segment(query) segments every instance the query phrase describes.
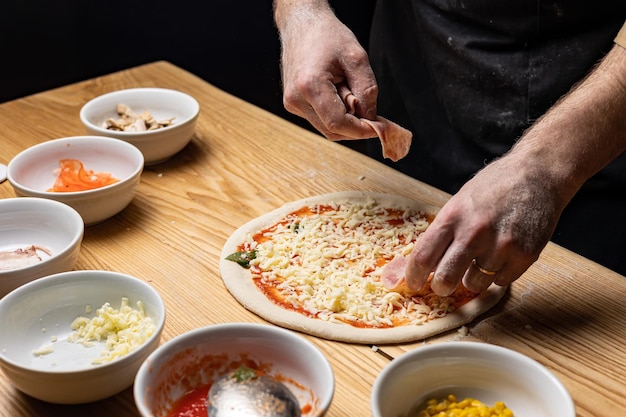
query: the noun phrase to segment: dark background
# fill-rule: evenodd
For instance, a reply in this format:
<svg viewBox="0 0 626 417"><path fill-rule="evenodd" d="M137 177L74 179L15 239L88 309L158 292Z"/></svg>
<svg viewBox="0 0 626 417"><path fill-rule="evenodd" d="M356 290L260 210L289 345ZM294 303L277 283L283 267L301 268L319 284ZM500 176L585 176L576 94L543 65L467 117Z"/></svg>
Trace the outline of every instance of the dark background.
<svg viewBox="0 0 626 417"><path fill-rule="evenodd" d="M159 60L167 60L193 73L219 88L310 129L308 123L286 112L283 107L279 67L280 46L277 32L273 22L271 0L214 0L142 1L110 2L86 0L3 0L0 15L0 103L38 92L138 65ZM336 0L331 2L338 16L353 29L366 47L374 0Z"/></svg>

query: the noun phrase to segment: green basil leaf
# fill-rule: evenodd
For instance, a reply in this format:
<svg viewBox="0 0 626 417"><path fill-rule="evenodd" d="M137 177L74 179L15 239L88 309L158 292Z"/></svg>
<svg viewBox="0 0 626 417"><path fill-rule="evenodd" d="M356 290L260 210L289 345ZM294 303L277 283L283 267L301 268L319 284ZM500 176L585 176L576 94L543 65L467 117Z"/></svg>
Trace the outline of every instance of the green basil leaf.
<svg viewBox="0 0 626 417"><path fill-rule="evenodd" d="M256 379L258 376L257 372L253 369L244 366L240 366L233 374L233 378L238 382L244 382L250 380Z"/></svg>
<svg viewBox="0 0 626 417"><path fill-rule="evenodd" d="M256 251L240 251L233 253L229 255L224 259L232 261L237 263L246 269L250 267L250 261L256 258Z"/></svg>

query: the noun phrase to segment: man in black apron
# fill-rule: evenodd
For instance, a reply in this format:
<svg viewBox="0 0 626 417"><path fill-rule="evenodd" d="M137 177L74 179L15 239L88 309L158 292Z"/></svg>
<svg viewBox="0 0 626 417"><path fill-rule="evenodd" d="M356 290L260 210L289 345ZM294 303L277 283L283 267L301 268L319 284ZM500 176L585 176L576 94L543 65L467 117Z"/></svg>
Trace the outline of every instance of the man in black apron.
<svg viewBox="0 0 626 417"><path fill-rule="evenodd" d="M370 43L370 59L380 87L378 113L388 115L414 133L415 146L408 157L390 165L418 179L454 194L486 163L506 152L528 127L587 73L608 51L626 16L626 3L609 0L587 1L461 1L428 0L424 1L377 1ZM626 153L585 184L565 210L553 236L553 241L626 275L626 196ZM382 160L379 146L370 140L367 153Z"/></svg>
<svg viewBox="0 0 626 417"><path fill-rule="evenodd" d="M626 15L626 2L567 0L550 2L518 0L504 2L497 0L473 1L417 0L413 1L378 1L374 14L369 56L379 89L377 112L413 131L413 146L407 157L390 165L420 180L454 194L484 166L507 152L529 127L575 84L580 81L613 46L613 39L624 22ZM586 182L562 213L552 240L626 275L626 257L621 254L626 246L626 156L617 151L613 162ZM284 57L299 47L288 39L299 24L310 38L314 32L313 18L323 22L328 18L324 0L311 7L291 8L286 0L277 0L275 4L277 23L283 42L283 71L288 109L306 118L330 139L343 139L342 135L329 132L321 119L324 111L320 102L326 100L323 89L316 86L299 94L294 105L292 86L288 84L293 70ZM473 276L484 275L484 282L494 280L506 260L486 259L484 254L480 259L501 264L486 268L476 257L467 270L474 269ZM351 41L345 33L330 24L328 31L347 47ZM367 141L368 155L383 160L379 142ZM304 40L303 45L309 54L324 60L330 47L316 51ZM350 73L342 80L330 65L327 72L332 74L331 81L351 83ZM308 102L317 111L316 115L301 104ZM553 226L548 220L544 228L551 234ZM546 215L558 218L559 212ZM357 115L370 118L372 113ZM353 80L354 91L360 87ZM621 113L626 120L626 108Z"/></svg>

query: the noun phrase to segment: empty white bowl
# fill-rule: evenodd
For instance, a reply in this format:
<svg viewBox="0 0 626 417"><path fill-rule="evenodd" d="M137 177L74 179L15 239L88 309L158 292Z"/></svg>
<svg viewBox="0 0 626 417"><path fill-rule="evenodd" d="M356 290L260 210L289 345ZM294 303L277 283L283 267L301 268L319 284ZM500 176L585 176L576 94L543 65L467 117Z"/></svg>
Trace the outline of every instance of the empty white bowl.
<svg viewBox="0 0 626 417"><path fill-rule="evenodd" d="M236 369L243 363L249 365L253 362L267 373L283 381L294 394L308 417L319 417L324 415L330 405L334 391L334 375L328 360L315 346L302 337L286 329L269 325L246 323L228 323L200 328L178 336L165 343L149 356L137 373L134 388L135 401L142 417L166 417L171 410L174 403L190 391L202 387L208 392L208 387L215 379Z"/></svg>
<svg viewBox="0 0 626 417"><path fill-rule="evenodd" d="M143 156L137 148L121 140L96 136L76 136L46 141L26 149L15 156L8 164L8 179L14 189L17 196L26 196L52 199L67 204L75 209L82 217L86 225L92 225L103 221L123 210L133 199L143 171L144 161ZM77 159L83 163L85 169L109 173L120 181L113 184L91 190L68 192L58 192L48 191L53 185L58 175L59 161L63 159Z"/></svg>
<svg viewBox="0 0 626 417"><path fill-rule="evenodd" d="M158 346L165 319L165 306L160 296L149 284L135 277L110 271L71 271L44 277L24 285L13 291L0 300L0 366L8 379L21 391L35 398L52 403L69 404L90 402L109 397L131 386L137 371L148 355ZM71 324L78 316L90 318L96 315L96 311L108 301L114 309L119 309L123 297L128 297L130 306L136 309L137 300L143 302L146 316L151 318L155 326L154 333L134 351L104 364L92 364L92 360L97 359L104 348L103 342L96 343L94 347L87 347L79 343L68 342L67 338L72 331ZM33 353L49 347L50 353L40 355Z"/></svg>
<svg viewBox="0 0 626 417"><path fill-rule="evenodd" d="M16 288L28 282L44 276L72 270L74 267L79 254L84 232L83 220L75 210L67 205L53 200L37 198L9 198L0 200L0 252L13 253L17 250L25 250L34 246L37 257L29 257L34 263L17 268L9 265L9 260L0 256L0 298Z"/></svg>
<svg viewBox="0 0 626 417"><path fill-rule="evenodd" d="M190 141L194 133L199 110L199 104L194 98L182 92L174 90L161 88L133 88L106 93L91 100L84 105L80 112L80 118L89 134L118 138L134 145L143 153L146 165L151 165L167 160L184 148ZM123 104L129 107L137 114L147 111L157 120L173 119L173 125L152 130L138 132L128 131L114 131L103 127L103 122L110 118L117 119L116 109L118 104Z"/></svg>
<svg viewBox="0 0 626 417"><path fill-rule="evenodd" d="M453 393L459 401L468 396L477 399L491 407L498 401L502 401L511 409L516 417L576 417L574 405L570 395L561 382L543 366L531 358L509 349L485 343L471 342L445 342L421 347L403 354L386 366L376 379L371 394L371 405L373 417L417 416L417 412L410 413L432 398L441 399Z"/></svg>

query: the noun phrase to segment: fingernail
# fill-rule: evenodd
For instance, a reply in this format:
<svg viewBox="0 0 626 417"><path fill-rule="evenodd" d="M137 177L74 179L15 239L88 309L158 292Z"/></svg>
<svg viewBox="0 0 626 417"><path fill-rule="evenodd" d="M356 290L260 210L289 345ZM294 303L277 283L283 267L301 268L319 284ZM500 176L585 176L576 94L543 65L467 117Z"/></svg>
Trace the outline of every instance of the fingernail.
<svg viewBox="0 0 626 417"><path fill-rule="evenodd" d="M422 266L413 262L409 262L406 269L405 274L405 280L407 285L411 290L416 291L421 290L424 286L430 273L429 269Z"/></svg>
<svg viewBox="0 0 626 417"><path fill-rule="evenodd" d="M366 112L365 117L369 120L375 120L376 116L376 110L374 109L368 109Z"/></svg>
<svg viewBox="0 0 626 417"><path fill-rule="evenodd" d="M442 278L438 277L436 272L431 282L431 288L437 295L442 296L448 296L453 293L457 286L453 284Z"/></svg>

